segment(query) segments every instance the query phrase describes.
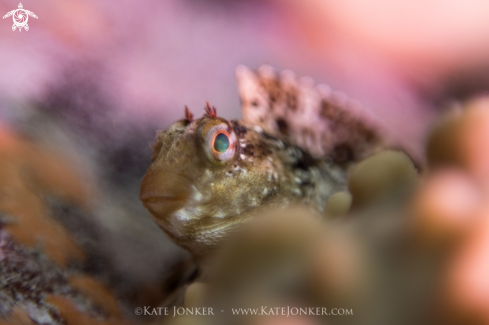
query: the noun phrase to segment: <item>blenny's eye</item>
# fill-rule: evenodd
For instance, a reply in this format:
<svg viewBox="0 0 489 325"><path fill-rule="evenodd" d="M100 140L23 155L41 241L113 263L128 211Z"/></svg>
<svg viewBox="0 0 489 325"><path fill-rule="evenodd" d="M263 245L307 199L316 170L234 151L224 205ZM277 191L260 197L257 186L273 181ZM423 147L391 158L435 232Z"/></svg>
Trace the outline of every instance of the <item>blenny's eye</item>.
<svg viewBox="0 0 489 325"><path fill-rule="evenodd" d="M205 154L210 161L215 164L222 165L234 159L236 151L236 136L230 126L226 123L220 123L204 129L203 136L204 140L202 144L204 148L202 148Z"/></svg>
<svg viewBox="0 0 489 325"><path fill-rule="evenodd" d="M229 138L227 134L223 132L220 132L215 134L213 148L216 152L221 153L225 153L229 148L230 142Z"/></svg>

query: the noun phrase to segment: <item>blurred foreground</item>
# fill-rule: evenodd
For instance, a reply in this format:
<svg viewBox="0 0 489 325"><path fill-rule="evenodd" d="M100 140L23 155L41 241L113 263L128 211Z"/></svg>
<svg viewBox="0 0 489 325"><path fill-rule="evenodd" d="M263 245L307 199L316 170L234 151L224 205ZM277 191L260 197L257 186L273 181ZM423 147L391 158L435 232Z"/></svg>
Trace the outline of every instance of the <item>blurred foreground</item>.
<svg viewBox="0 0 489 325"><path fill-rule="evenodd" d="M183 296L183 288L194 279L192 264L179 252L180 257L150 278L128 272L123 265L116 262L120 242L151 234L150 230L131 228L145 233L124 235L123 229L109 228L94 217L100 212L101 188L95 183L87 182L88 177L75 173L69 159L46 149L3 128L0 140L1 187L0 208L2 212L0 252L1 263L0 316L3 324L227 324L231 323L250 324L489 324L489 228L487 190L489 186L489 157L484 150L489 144L489 98L480 98L452 111L434 128L427 144L427 166L418 174L413 164L405 154L395 151L385 151L364 160L352 171L349 180L349 193L341 192L331 197L324 216L318 216L301 207L266 213L229 241L197 282L190 285ZM189 313L197 307L213 308L215 315L201 316L190 315L162 316L150 312L145 315L135 314L135 307L146 307L150 311L155 307L187 307ZM249 309L257 311L259 316L235 315ZM143 267L155 268L154 254ZM307 310L324 311L321 316ZM344 315L332 316L333 309ZM293 310L290 318L284 310Z"/></svg>

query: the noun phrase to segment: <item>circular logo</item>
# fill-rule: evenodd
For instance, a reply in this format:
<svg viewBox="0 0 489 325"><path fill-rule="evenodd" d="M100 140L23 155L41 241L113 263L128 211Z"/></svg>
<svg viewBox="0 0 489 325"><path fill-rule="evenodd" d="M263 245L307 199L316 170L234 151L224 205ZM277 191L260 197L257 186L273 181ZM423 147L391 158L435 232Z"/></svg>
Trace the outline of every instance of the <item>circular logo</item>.
<svg viewBox="0 0 489 325"><path fill-rule="evenodd" d="M24 27L27 23L28 19L28 15L26 11L23 9L17 9L13 15L13 19L16 26L19 27Z"/></svg>

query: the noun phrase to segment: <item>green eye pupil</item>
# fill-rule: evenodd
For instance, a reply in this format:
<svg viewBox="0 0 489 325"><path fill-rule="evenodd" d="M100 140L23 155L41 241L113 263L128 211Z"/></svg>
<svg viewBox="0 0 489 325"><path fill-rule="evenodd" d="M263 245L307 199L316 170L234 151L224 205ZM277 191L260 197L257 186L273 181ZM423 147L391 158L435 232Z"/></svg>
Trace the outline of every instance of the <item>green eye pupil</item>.
<svg viewBox="0 0 489 325"><path fill-rule="evenodd" d="M218 152L222 153L226 152L229 147L229 139L225 134L221 133L217 135L214 142L214 150Z"/></svg>

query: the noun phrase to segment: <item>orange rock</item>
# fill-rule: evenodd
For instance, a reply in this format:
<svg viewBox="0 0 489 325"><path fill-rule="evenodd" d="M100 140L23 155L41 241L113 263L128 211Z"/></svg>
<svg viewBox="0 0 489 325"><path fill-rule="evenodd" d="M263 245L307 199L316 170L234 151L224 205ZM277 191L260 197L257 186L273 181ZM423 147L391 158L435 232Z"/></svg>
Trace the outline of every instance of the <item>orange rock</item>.
<svg viewBox="0 0 489 325"><path fill-rule="evenodd" d="M72 240L70 234L58 223L50 217L48 207L43 199L46 193L55 195L81 205L86 204L88 196L81 180L58 156L42 152L42 149L18 139L7 130L3 129L0 132L0 211L11 218L6 228L18 242L28 247L41 246L46 255L61 264L65 264L71 259L83 259L84 253Z"/></svg>
<svg viewBox="0 0 489 325"><path fill-rule="evenodd" d="M64 297L60 296L50 295L46 300L55 307L56 311L65 322L70 325L125 325L130 324L119 319L109 318L103 320L97 319L87 314L82 311L78 310L74 302Z"/></svg>
<svg viewBox="0 0 489 325"><path fill-rule="evenodd" d="M119 319L121 318L121 313L119 307L115 298L112 292L106 286L92 278L87 276L76 276L69 279L70 284L79 290L92 300L95 304L101 307L107 314Z"/></svg>
<svg viewBox="0 0 489 325"><path fill-rule="evenodd" d="M0 325L35 325L26 313L19 308L14 308L13 312L7 320L0 320Z"/></svg>

